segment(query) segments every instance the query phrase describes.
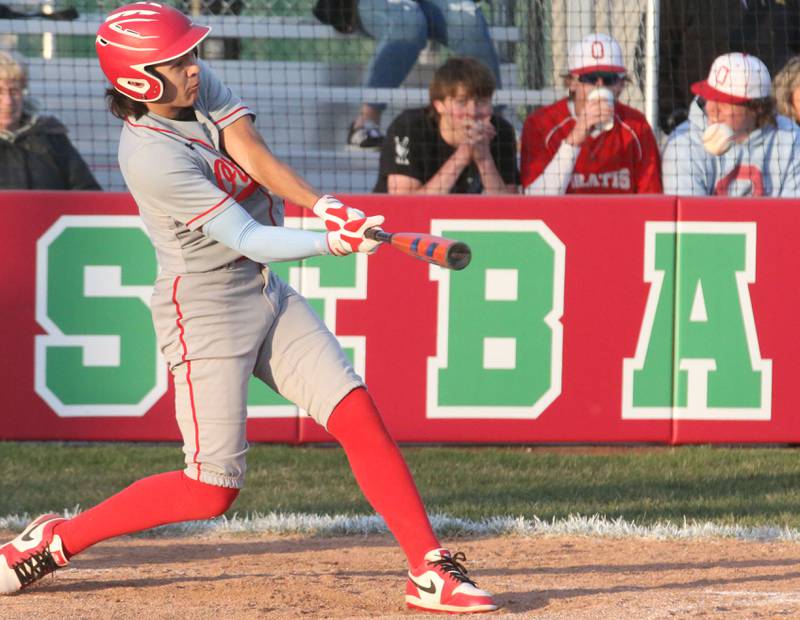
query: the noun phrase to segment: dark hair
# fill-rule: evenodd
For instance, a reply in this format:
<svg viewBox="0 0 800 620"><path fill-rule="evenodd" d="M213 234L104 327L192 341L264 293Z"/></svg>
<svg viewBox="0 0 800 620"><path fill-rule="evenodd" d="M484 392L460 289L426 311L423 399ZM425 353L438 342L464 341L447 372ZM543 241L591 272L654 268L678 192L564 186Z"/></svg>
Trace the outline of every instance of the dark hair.
<svg viewBox="0 0 800 620"><path fill-rule="evenodd" d="M467 57L452 57L436 70L429 86L429 97L431 102L444 100L447 96L454 96L461 86L468 97L485 98L491 98L496 88L496 81L490 70L482 63L475 59Z"/></svg>
<svg viewBox="0 0 800 620"><path fill-rule="evenodd" d="M775 100L771 97L764 97L766 98L754 99L749 101L744 105L755 113L756 121L756 127L761 128L768 125L776 126L776 105Z"/></svg>
<svg viewBox="0 0 800 620"><path fill-rule="evenodd" d="M105 95L108 108L112 115L122 120L126 120L130 115L137 119L147 113L147 106L142 102L134 100L123 94L113 88L107 88Z"/></svg>

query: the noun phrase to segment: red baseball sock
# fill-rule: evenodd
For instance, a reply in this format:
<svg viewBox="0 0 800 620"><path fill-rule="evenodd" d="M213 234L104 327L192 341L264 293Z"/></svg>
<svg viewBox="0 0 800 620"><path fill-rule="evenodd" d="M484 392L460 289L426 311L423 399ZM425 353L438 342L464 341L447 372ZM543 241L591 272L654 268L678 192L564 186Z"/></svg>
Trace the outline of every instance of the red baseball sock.
<svg viewBox="0 0 800 620"><path fill-rule="evenodd" d="M170 523L211 518L226 512L237 496L240 490L211 485L188 478L183 471L174 471L148 477L138 481L94 507L56 526L54 530L61 538L68 556L74 556L90 546L109 538L140 531Z"/></svg>
<svg viewBox="0 0 800 620"><path fill-rule="evenodd" d="M406 555L411 566L416 567L423 561L425 553L441 546L432 529L425 509L411 474L399 449L387 431L378 411L366 389L358 388L349 393L334 409L328 423L328 430L341 444L347 456L356 480L365 496L373 507L384 519Z"/></svg>

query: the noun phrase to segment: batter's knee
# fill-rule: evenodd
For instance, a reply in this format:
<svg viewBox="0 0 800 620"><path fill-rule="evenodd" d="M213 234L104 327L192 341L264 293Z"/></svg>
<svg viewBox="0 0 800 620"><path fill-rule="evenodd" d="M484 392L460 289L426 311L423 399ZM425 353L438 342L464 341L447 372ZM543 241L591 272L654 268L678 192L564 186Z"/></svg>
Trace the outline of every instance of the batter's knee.
<svg viewBox="0 0 800 620"><path fill-rule="evenodd" d="M222 515L231 507L238 496L240 489L218 486L194 480L184 475L185 482L190 492L197 511L196 520L213 518Z"/></svg>

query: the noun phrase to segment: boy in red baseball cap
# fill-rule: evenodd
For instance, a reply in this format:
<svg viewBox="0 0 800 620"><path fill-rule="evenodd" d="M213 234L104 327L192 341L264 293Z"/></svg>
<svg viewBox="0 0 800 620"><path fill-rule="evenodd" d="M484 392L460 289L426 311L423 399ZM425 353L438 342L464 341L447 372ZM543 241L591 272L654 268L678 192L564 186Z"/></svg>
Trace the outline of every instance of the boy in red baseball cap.
<svg viewBox="0 0 800 620"><path fill-rule="evenodd" d="M796 196L800 190L800 133L790 120L776 114L774 101L770 98L771 80L767 67L755 56L735 52L719 56L711 66L707 79L694 83L690 89L697 97L691 106L689 118L671 134L663 154L665 192L683 195L774 196Z"/></svg>

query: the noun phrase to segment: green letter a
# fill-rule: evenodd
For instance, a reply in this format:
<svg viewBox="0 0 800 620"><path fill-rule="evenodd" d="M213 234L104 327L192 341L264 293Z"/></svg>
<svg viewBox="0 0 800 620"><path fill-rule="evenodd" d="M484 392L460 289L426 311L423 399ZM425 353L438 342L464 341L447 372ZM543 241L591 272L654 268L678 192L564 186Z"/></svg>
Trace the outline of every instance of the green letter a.
<svg viewBox="0 0 800 620"><path fill-rule="evenodd" d="M771 416L771 361L761 358L747 283L755 282L756 227L754 223L683 222L676 228L674 223L650 222L646 229L645 258L645 280L652 282L635 356L623 361L623 418L724 419L766 420Z"/></svg>

